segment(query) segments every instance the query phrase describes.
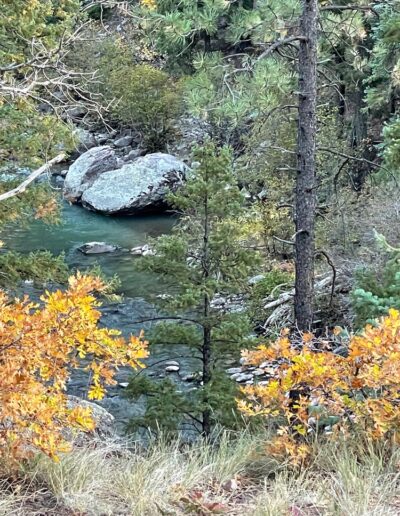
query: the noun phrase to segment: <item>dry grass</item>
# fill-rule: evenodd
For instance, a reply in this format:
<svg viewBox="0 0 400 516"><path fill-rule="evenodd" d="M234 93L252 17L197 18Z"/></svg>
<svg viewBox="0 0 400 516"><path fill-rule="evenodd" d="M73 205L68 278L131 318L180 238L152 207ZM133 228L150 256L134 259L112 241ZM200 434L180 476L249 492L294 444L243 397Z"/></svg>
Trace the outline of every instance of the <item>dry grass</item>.
<svg viewBox="0 0 400 516"><path fill-rule="evenodd" d="M213 514L212 507L230 515L281 516L391 516L400 514L400 451L395 448L391 451L375 449L359 441L336 445L325 445L316 450L314 461L306 468L295 470L286 464L274 462L263 453L265 436L254 436L246 432L232 439L226 434L222 434L219 447L203 443L190 448L179 443L169 444L161 440L144 449L128 447L127 443L116 442L98 443L90 449L77 449L57 463L41 457L25 471L25 482L12 485L4 481L0 486L0 515L80 515L91 516L122 515L143 516L195 514L200 515Z"/></svg>

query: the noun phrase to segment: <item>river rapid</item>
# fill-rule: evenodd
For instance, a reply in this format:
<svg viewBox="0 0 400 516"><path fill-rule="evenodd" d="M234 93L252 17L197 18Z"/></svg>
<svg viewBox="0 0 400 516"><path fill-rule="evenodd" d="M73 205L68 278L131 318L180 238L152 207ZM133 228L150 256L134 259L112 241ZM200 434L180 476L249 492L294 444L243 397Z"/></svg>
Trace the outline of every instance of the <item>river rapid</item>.
<svg viewBox="0 0 400 516"><path fill-rule="evenodd" d="M62 218L60 225L47 225L40 221L33 221L29 224L20 227L10 226L2 235L2 239L8 249L25 253L36 250L48 250L55 254L65 253L67 263L72 267L83 270L96 263L100 265L105 274L112 276L117 273L121 283L118 293L123 296L120 302L105 302L101 308L102 316L101 324L111 328L117 328L126 336L148 329L150 323L140 323L136 322L157 315L156 298L165 292L165 287L159 277L134 270L135 257L128 252L130 248L145 244L149 237L156 237L170 232L175 218L166 215L139 217L106 217L86 210L78 206L63 203ZM200 363L193 355L191 350L183 346L157 345L150 348L151 355L147 362L147 368L139 373L158 378L162 378L169 374L179 385L182 390L190 388L190 384L181 380L187 375L199 370ZM119 430L123 431L130 418L143 413L145 408L145 398L140 399L136 402L128 401L123 395L124 388L118 385L109 389L107 397L100 403L115 416ZM76 249L83 244L92 241L102 241L120 246L122 250L117 252L99 255L85 255ZM68 387L69 393L85 398L88 380L87 373L80 371L74 374ZM120 368L116 378L119 384L127 382L135 372L127 368ZM180 365L180 373L165 373L165 360L177 360ZM29 284L23 284L24 292L35 297L40 293Z"/></svg>

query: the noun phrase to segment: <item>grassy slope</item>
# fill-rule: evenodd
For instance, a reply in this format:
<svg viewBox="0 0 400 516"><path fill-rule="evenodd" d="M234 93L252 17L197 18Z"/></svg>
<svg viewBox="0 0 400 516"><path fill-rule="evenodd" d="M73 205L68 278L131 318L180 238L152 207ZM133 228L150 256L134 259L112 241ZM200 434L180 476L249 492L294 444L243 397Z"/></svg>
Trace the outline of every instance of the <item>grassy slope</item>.
<svg viewBox="0 0 400 516"><path fill-rule="evenodd" d="M227 514L233 515L276 516L330 515L345 516L388 516L400 514L400 450L393 450L388 455L353 442L338 446L325 445L317 451L313 463L300 471L270 459L264 453L264 439L244 433L232 440L223 435L218 449L204 443L188 450L179 443L168 444L158 441L146 451L128 449L126 443L99 443L91 448L76 450L57 463L41 458L27 468L22 479L11 484L6 480L0 486L0 515L13 515L121 515L144 516L193 514L202 515L215 513L206 510L214 504Z"/></svg>

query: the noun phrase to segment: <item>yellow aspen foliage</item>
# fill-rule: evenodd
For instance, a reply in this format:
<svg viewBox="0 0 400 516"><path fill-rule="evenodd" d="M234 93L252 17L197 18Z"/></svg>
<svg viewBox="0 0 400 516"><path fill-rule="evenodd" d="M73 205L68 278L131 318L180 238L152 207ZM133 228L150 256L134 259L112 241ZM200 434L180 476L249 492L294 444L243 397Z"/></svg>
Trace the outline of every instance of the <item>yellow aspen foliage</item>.
<svg viewBox="0 0 400 516"><path fill-rule="evenodd" d="M141 5L142 5L148 9L153 10L155 10L157 7L157 1L155 0L141 0Z"/></svg>
<svg viewBox="0 0 400 516"><path fill-rule="evenodd" d="M343 357L329 350L327 342L308 333L304 335L302 343L292 343L286 330L272 345L261 345L256 350L243 353L249 365L262 366L270 375L270 380L265 384L242 387L243 399L238 401L241 411L248 416L263 415L278 426L277 437L271 444L269 451L278 455L285 453L297 461L303 461L306 454L308 436L322 435L327 438L336 438L339 434L348 435L352 432L361 432L374 440L390 437L396 441L400 441L400 311L390 310L389 315L380 319L376 326L367 325L362 333L350 339L347 356Z"/></svg>
<svg viewBox="0 0 400 516"><path fill-rule="evenodd" d="M69 285L65 291L45 292L39 305L28 298L10 300L4 292L0 291L0 457L6 455L19 460L39 450L56 459L58 453L69 450L69 446L63 437L63 431L67 428L78 431L91 431L95 426L90 411L79 407L69 408L65 391L72 369L86 369L91 382L88 395L89 399L101 399L105 394L107 385L115 384L114 374L118 366L144 367L141 360L147 357L147 345L142 335L125 340L118 331L99 327L100 313L97 308L101 305L92 294L104 290L105 286L99 278L78 275L69 278Z"/></svg>

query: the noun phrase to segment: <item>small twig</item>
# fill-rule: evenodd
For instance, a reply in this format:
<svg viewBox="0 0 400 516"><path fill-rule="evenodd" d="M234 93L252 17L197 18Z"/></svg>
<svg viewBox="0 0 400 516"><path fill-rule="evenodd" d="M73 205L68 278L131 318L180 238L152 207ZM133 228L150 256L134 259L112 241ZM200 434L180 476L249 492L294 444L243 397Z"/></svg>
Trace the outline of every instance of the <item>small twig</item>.
<svg viewBox="0 0 400 516"><path fill-rule="evenodd" d="M320 255L324 256L327 262L332 269L332 283L330 299L329 307L332 307L334 294L335 290L337 273L334 263L326 252L322 250L318 250L315 254L315 256L319 256Z"/></svg>
<svg viewBox="0 0 400 516"><path fill-rule="evenodd" d="M370 11L374 14L379 17L379 13L378 13L373 5L365 5L365 6L353 4L354 5L331 5L320 7L320 11L333 11L338 10L343 11L347 10L358 11Z"/></svg>

